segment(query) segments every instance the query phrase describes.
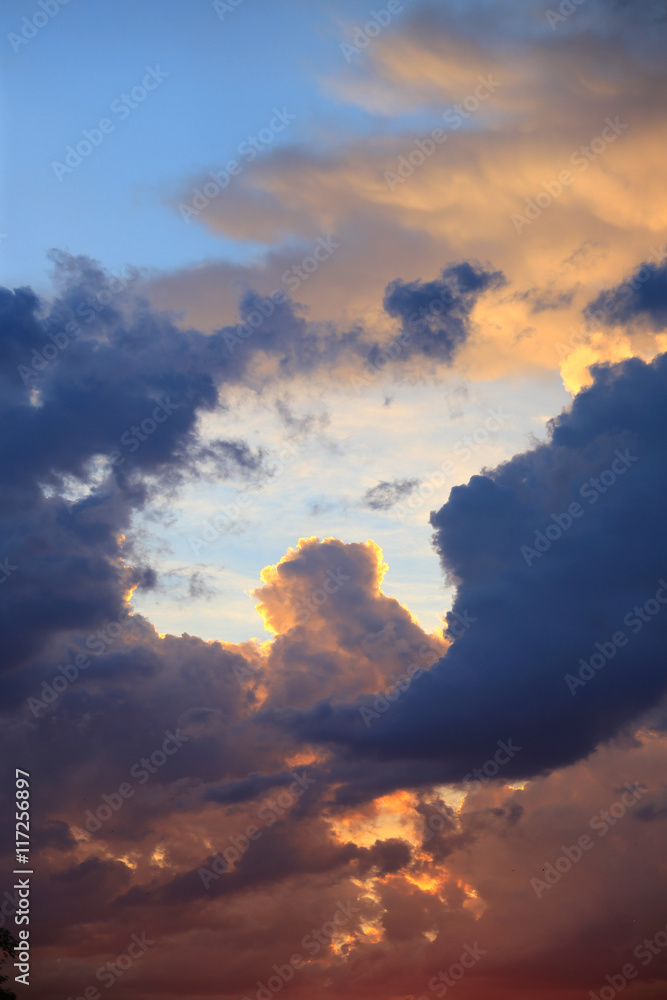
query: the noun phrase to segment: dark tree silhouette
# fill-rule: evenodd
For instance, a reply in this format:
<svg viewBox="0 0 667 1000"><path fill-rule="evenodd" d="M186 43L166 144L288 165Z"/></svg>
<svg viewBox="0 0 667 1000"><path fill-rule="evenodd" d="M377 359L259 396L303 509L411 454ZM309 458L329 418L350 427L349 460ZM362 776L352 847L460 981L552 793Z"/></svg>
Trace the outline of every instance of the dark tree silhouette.
<svg viewBox="0 0 667 1000"><path fill-rule="evenodd" d="M0 929L0 951L2 955L0 958L0 966L4 963L6 957L14 958L15 949L19 944L6 929ZM8 981L8 977L0 974L0 1000L17 1000L15 993L4 988L3 984Z"/></svg>

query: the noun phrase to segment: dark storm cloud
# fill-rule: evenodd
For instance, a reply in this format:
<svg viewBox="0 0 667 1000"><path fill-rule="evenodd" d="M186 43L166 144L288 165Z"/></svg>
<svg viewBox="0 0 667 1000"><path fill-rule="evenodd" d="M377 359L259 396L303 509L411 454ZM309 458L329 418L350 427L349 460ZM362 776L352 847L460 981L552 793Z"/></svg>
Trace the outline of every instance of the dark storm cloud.
<svg viewBox="0 0 667 1000"><path fill-rule="evenodd" d="M241 780L234 781L220 787L210 788L205 795L206 799L224 804L244 802L255 798L266 791L273 788L284 787L294 782L294 776L289 772L282 772L274 775L265 775L258 773L254 773Z"/></svg>
<svg viewBox="0 0 667 1000"><path fill-rule="evenodd" d="M601 316L601 321L609 325L643 325L657 332L664 330L667 326L667 257L658 264L651 262L643 262L631 276L610 290L601 293L586 309L586 314L597 318Z"/></svg>
<svg viewBox="0 0 667 1000"><path fill-rule="evenodd" d="M317 834L321 835L321 820L314 820L312 825L298 817L288 815L269 828L263 830L261 837L247 848L231 870L224 873L224 877L212 881L205 891L212 897L234 895L244 891L310 875L343 878L346 874L363 877L373 874L382 876L399 871L410 863L411 851L409 844L397 838L378 840L370 847L360 846L351 841L342 844L331 840L318 841ZM177 904L196 901L202 897L202 882L197 870L178 875L157 889L156 894L160 903ZM137 906L145 901L145 890L137 887L117 899L120 906ZM212 858L202 859L202 866L211 865Z"/></svg>
<svg viewBox="0 0 667 1000"><path fill-rule="evenodd" d="M46 304L29 289L0 290L0 464L3 480L0 508L0 561L4 560L0 590L0 619L4 635L3 670L15 667L46 648L49 639L72 630L89 630L121 617L129 588L155 585L155 573L148 567L127 568L122 561L122 538L133 513L157 494L178 487L187 476L210 475L260 480L269 475L262 452L253 452L244 441L219 438L203 443L199 435L199 417L218 408L224 413L223 386L242 381L257 349L275 355L283 366L296 371L318 362L333 346L317 346L316 337L287 300L277 304L250 342L237 349L237 327L225 327L209 336L177 327L169 316L156 314L132 287L138 273L110 277L88 258L53 254L57 295ZM257 299L249 292L240 305L241 321L249 317ZM73 478L83 499L67 502Z"/></svg>
<svg viewBox="0 0 667 1000"><path fill-rule="evenodd" d="M362 495L362 504L374 510L387 510L394 506L403 497L415 490L420 484L420 480L414 479L383 481L368 490Z"/></svg>
<svg viewBox="0 0 667 1000"><path fill-rule="evenodd" d="M603 0L602 6L609 8L612 12L627 15L636 20L638 17L642 22L657 23L663 23L667 21L667 3L663 0Z"/></svg>
<svg viewBox="0 0 667 1000"><path fill-rule="evenodd" d="M302 740L339 744L341 756L333 771L340 782L348 772L348 787L338 791L342 801L429 781L462 781L473 768L493 759L499 738L521 747L503 766L503 777L534 775L581 758L660 701L667 689L663 650L667 634L667 609L655 599L661 580L667 578L667 536L664 530L664 498L667 491L667 354L648 364L636 359L594 369L594 384L576 397L570 410L551 422L549 441L453 489L448 503L432 516L436 544L447 578L458 587L453 609L468 625L442 659L365 724L359 708L374 709L371 697L344 706L325 701L304 712L274 710L269 717L288 725ZM348 753L374 762L361 771L347 762ZM610 639L621 630L625 637L616 647Z"/></svg>
<svg viewBox="0 0 667 1000"><path fill-rule="evenodd" d="M488 270L478 263L463 262L444 268L439 279L428 282L417 281L407 282L397 279L387 286L383 302L385 311L391 316L400 320L403 333L410 337L408 354L414 352L449 363L472 331L471 314L478 298L488 290L499 287L506 282L501 272Z"/></svg>
<svg viewBox="0 0 667 1000"><path fill-rule="evenodd" d="M244 441L220 438L204 442L199 435L199 417L218 408L224 414L224 386L244 382L260 391L271 375L256 375L252 362L258 352L272 360L284 378L331 365L336 359L365 357L369 342L358 327L346 333L318 327L297 315L288 299L271 303L249 290L239 304L239 323L208 334L178 328L170 315L156 313L136 292L137 271L111 277L90 259L55 252L52 257L57 295L45 303L29 289L0 290L0 463L4 486L0 500L0 559L4 567L0 589L0 617L5 637L3 669L11 669L46 649L50 640L71 631L89 631L122 617L130 588L156 586L155 572L148 566L127 567L124 562L123 538L134 512L193 476L210 475L261 480L270 474L261 451L253 452ZM477 295L500 280L498 275L464 263L444 270L442 282L393 284L386 303L396 316L449 288L451 301L446 302L447 336L452 344L469 328L469 312ZM414 346L430 354L430 342L441 337L435 327ZM80 500L68 501L73 483Z"/></svg>

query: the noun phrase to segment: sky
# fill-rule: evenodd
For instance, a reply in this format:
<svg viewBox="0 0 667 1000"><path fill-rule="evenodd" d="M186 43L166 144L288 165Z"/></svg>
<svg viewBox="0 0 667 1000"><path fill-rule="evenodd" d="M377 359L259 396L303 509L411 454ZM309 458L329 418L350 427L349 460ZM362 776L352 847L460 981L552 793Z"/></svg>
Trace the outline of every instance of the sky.
<svg viewBox="0 0 667 1000"><path fill-rule="evenodd" d="M662 0L381 0L314 0L140 0L7 0L0 14L3 146L0 197L0 618L3 626L0 928L19 942L0 969L5 988L37 1000L171 1000L367 1000L613 1000L661 1000L667 992L667 910L665 906L667 550L663 511L667 480L667 211L664 176L667 4Z"/></svg>

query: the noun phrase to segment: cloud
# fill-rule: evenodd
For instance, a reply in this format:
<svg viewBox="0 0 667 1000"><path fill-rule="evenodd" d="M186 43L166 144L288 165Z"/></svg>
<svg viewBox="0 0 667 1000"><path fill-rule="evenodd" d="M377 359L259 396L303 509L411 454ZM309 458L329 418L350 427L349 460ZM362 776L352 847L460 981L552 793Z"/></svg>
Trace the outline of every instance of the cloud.
<svg viewBox="0 0 667 1000"><path fill-rule="evenodd" d="M487 261L509 281L475 302L471 334L459 339L430 324L419 341L436 357L449 356L457 343L456 362L469 379L482 380L554 370L565 329L582 324L582 311L604 289L618 282L665 241L654 211L663 196L653 165L660 154L664 122L663 106L665 21L659 4L614 7L588 0L553 31L546 17L549 3L448 5L446 11L432 5L413 7L374 40L356 63L323 83L329 93L367 112L371 136L329 127L327 141L282 148L248 163L233 192L213 201L200 218L211 232L238 240L265 240L266 251L249 265L210 260L150 280L149 292L157 303L188 309L189 320L210 329L234 311L233 283L250 284L264 292L285 287L283 278L321 234L334 233L340 248L297 292L311 319L349 327L362 323L381 347L395 338L394 325L380 306L384 290L398 275L411 286L433 272L433 263ZM384 179L436 128L444 128L448 139L390 191ZM606 336L591 359L615 361L630 354ZM501 84L474 111L474 94L481 75ZM596 154L608 118L628 127ZM518 234L511 219L528 211L534 219ZM558 177L565 170L574 178L559 191ZM584 384L573 376L567 383L575 390Z"/></svg>
<svg viewBox="0 0 667 1000"><path fill-rule="evenodd" d="M269 644L206 643L190 635L160 637L139 617L37 720L16 703L11 731L12 753L36 774L49 775L39 809L45 822L35 842L41 874L35 930L62 959L39 961L39 989L73 993L125 948L129 925L155 940L135 992L156 983L164 997L187 995L187 979L201 989L220 989L220 955L229 994L246 995L299 951L309 960L291 983L296 995L313 995L332 980L338 995L349 989L349 972L363 962L362 994L397 988L420 995L475 942L484 954L463 981L471 996L499 997L518 983L565 999L574 984L596 989L615 968L608 945L633 946L665 926L654 874L661 847L663 737L647 730L634 739L604 744L585 760L512 789L501 782L517 776L511 762L462 801L441 785L482 767L500 738L521 745L530 772L552 747L548 739L576 742L581 697L587 733L605 741L599 720L628 696L628 684L645 691L657 680L665 626L658 614L634 638L632 674L617 654L576 697L567 693L572 714L562 718L554 678L562 683L573 644L577 655L590 655L587 644L615 630L615 609L645 598L644 585L664 557L655 544L639 545L656 514L664 458L659 430L667 362L635 363L596 372L596 381L554 425L552 441L461 487L434 520L445 569L459 582L454 611L477 620L452 644L425 634L402 606L381 591L385 567L377 545L306 539L267 571L256 595L264 620L279 635ZM634 433L642 460L521 575L521 546L569 496L569 488L602 469L617 447L631 447ZM370 739L348 744L330 739L332 724L367 702L364 692L388 689L413 661L427 668L367 730ZM538 900L529 883L583 834L593 836L594 848ZM590 822L620 799L625 781L646 786L646 798L602 839ZM189 739L140 786L131 767L161 746L166 728ZM88 810L94 811L127 780L136 792L96 833L80 837ZM354 909L339 941L324 934L315 956L301 942L330 921L340 902ZM286 705L298 706L319 724L304 744L302 726L266 728L267 712L283 714ZM57 669L44 661L21 671L21 698ZM231 846L239 857L205 888L199 873ZM607 915L612 905L642 915L630 933ZM295 772L316 780L296 802L288 793ZM617 851L634 852L631 874L608 868ZM209 947L222 933L225 940L212 965ZM175 941L181 953L182 972L171 965ZM624 404L632 389L643 410ZM82 937L80 928L93 926L94 939ZM576 968L562 960L573 949ZM585 929L587 949L575 948ZM602 540L614 547L601 557Z"/></svg>
<svg viewBox="0 0 667 1000"><path fill-rule="evenodd" d="M0 615L6 635L4 670L11 669L45 648L49 640L72 629L90 631L127 614L127 597L134 588L155 586L155 573L147 566L130 567L125 561L124 536L134 511L141 510L158 488L167 491L210 466L217 476L262 474L264 457L237 440L201 442L198 419L218 406L218 387L239 377L245 363L236 361L225 347L223 333L211 337L192 331L178 331L167 316L158 316L130 289L111 284L99 267L86 258L55 257L59 295L45 304L30 289L0 290L0 309L3 313L0 380L4 389L0 409L0 456L6 479L1 504L2 555L10 573L0 594ZM108 302L95 312L89 302L99 302L100 290L107 290Z"/></svg>
<svg viewBox="0 0 667 1000"><path fill-rule="evenodd" d="M131 271L128 279L109 278L94 261L61 253L52 256L57 294L47 303L28 289L0 290L0 307L4 320L0 351L0 379L5 390L0 411L0 456L8 483L2 498L4 546L0 551L11 577L0 593L0 617L6 627L6 670L46 647L49 638L70 630L90 630L126 615L128 595L137 587L154 588L158 579L127 530L135 513L144 509L160 494L170 495L187 481L200 477L260 482L272 476L266 454L236 437L202 433L202 419L209 414L226 414L225 391L242 386L259 396L279 375L284 385L313 373L335 372L343 384L378 348L362 327L345 328L308 322L287 297L270 301L249 290L239 300L239 322L208 334L178 327L172 315L155 311L138 293L137 275ZM454 339L469 328L471 304L497 278L465 262L444 270L443 275L456 289L446 307L448 328ZM410 299L441 289L437 281L418 287L397 281L387 293L388 308L406 324ZM277 408L289 431L300 435L323 431L327 416L296 418L284 401ZM442 335L428 327L401 356L402 367L413 358L429 356ZM195 581L190 592L201 593L201 585ZM133 554L139 564L131 569Z"/></svg>
<svg viewBox="0 0 667 1000"><path fill-rule="evenodd" d="M608 291L602 292L586 309L587 316L596 317L601 314L603 324L625 326L643 325L656 332L663 332L667 327L667 257L658 264L650 261L642 263L634 273L617 286Z"/></svg>
<svg viewBox="0 0 667 1000"><path fill-rule="evenodd" d="M594 369L594 384L576 397L570 409L551 422L549 441L453 489L447 503L430 517L446 578L457 587L452 613L465 625L442 659L419 678L369 727L359 709L374 710L371 696L343 705L324 700L308 711L274 710L266 717L308 742L327 746L340 756L332 771L340 783L337 795L342 802L430 783L462 783L473 759L482 762L492 757L497 740L510 735L523 750L506 763L507 776L528 777L580 760L660 703L667 689L661 654L667 632L667 617L655 597L667 563L667 551L662 543L662 498L667 487L664 434L667 356L662 355L649 365L637 359ZM346 763L351 753L356 761L375 762L361 773ZM627 650L608 643L620 629Z"/></svg>
<svg viewBox="0 0 667 1000"><path fill-rule="evenodd" d="M478 297L489 289L501 287L506 282L502 273L486 270L477 263L464 262L444 268L440 278L430 282L406 282L396 279L386 289L383 304L385 310L390 316L400 319L403 332L415 338L415 348L426 356L440 359L450 363L457 351L471 333L470 315Z"/></svg>
<svg viewBox="0 0 667 1000"><path fill-rule="evenodd" d="M407 479L403 480L383 481L366 491L362 498L362 504L374 510L389 510L404 497L412 492L420 485L420 481L416 479Z"/></svg>
<svg viewBox="0 0 667 1000"><path fill-rule="evenodd" d="M30 771L34 794L31 941L35 996L80 996L137 932L155 942L122 982L127 998L260 997L281 991L257 989L283 970L293 1000L441 996L449 970L461 970L460 1000L570 999L576 991L598 994L626 962L636 962L644 1000L665 995L665 952L640 965L635 947L665 928L664 889L657 876L664 857L667 544L665 536L667 355L655 356L665 324L665 262L644 265L658 234L660 124L664 115L664 3L588 0L552 32L543 5L474 3L411 6L334 85L378 130L345 134L329 122L319 149L287 148L255 160L201 216L210 231L268 247L251 265L211 261L155 278L131 269L120 282L84 256L54 255L56 293L48 302L28 288L0 291L0 460L7 483L0 497L0 623L3 629L2 759ZM599 360L638 356L593 368L591 383L549 427L546 439L455 487L431 520L435 553L456 599L435 635L384 589L387 566L377 542L304 537L282 556L273 543L253 599L271 639L235 643L160 633L131 607L133 589L160 586L136 521L194 479L259 484L272 476L268 453L254 444L239 401L276 414L290 439L323 436L322 385L339 387L345 408L339 440L379 406L348 406L351 375L400 349L386 379L417 381L458 372L474 379L555 370L564 328L594 317L611 306L583 347ZM629 128L519 235L510 221L602 128L605 117L619 115ZM383 176L448 114L447 142L390 192ZM361 498L370 511L391 510L420 480L381 478ZM298 303L283 294L305 258L329 232L341 246L298 289ZM215 597L205 573L172 563L183 595ZM284 493L303 510L299 480L317 477L316 455L304 454ZM8 872L14 868L12 813L0 813L0 855ZM491 98L463 117L480 75L500 81ZM436 431L454 412L446 403L419 413ZM10 922L13 878L1 887L0 928ZM304 383L312 394L306 410L295 410ZM640 784L643 797L627 806L626 788ZM573 376L591 354L568 359ZM465 949L480 957L463 973ZM437 447L427 468L445 467ZM398 392L397 422L408 408Z"/></svg>

